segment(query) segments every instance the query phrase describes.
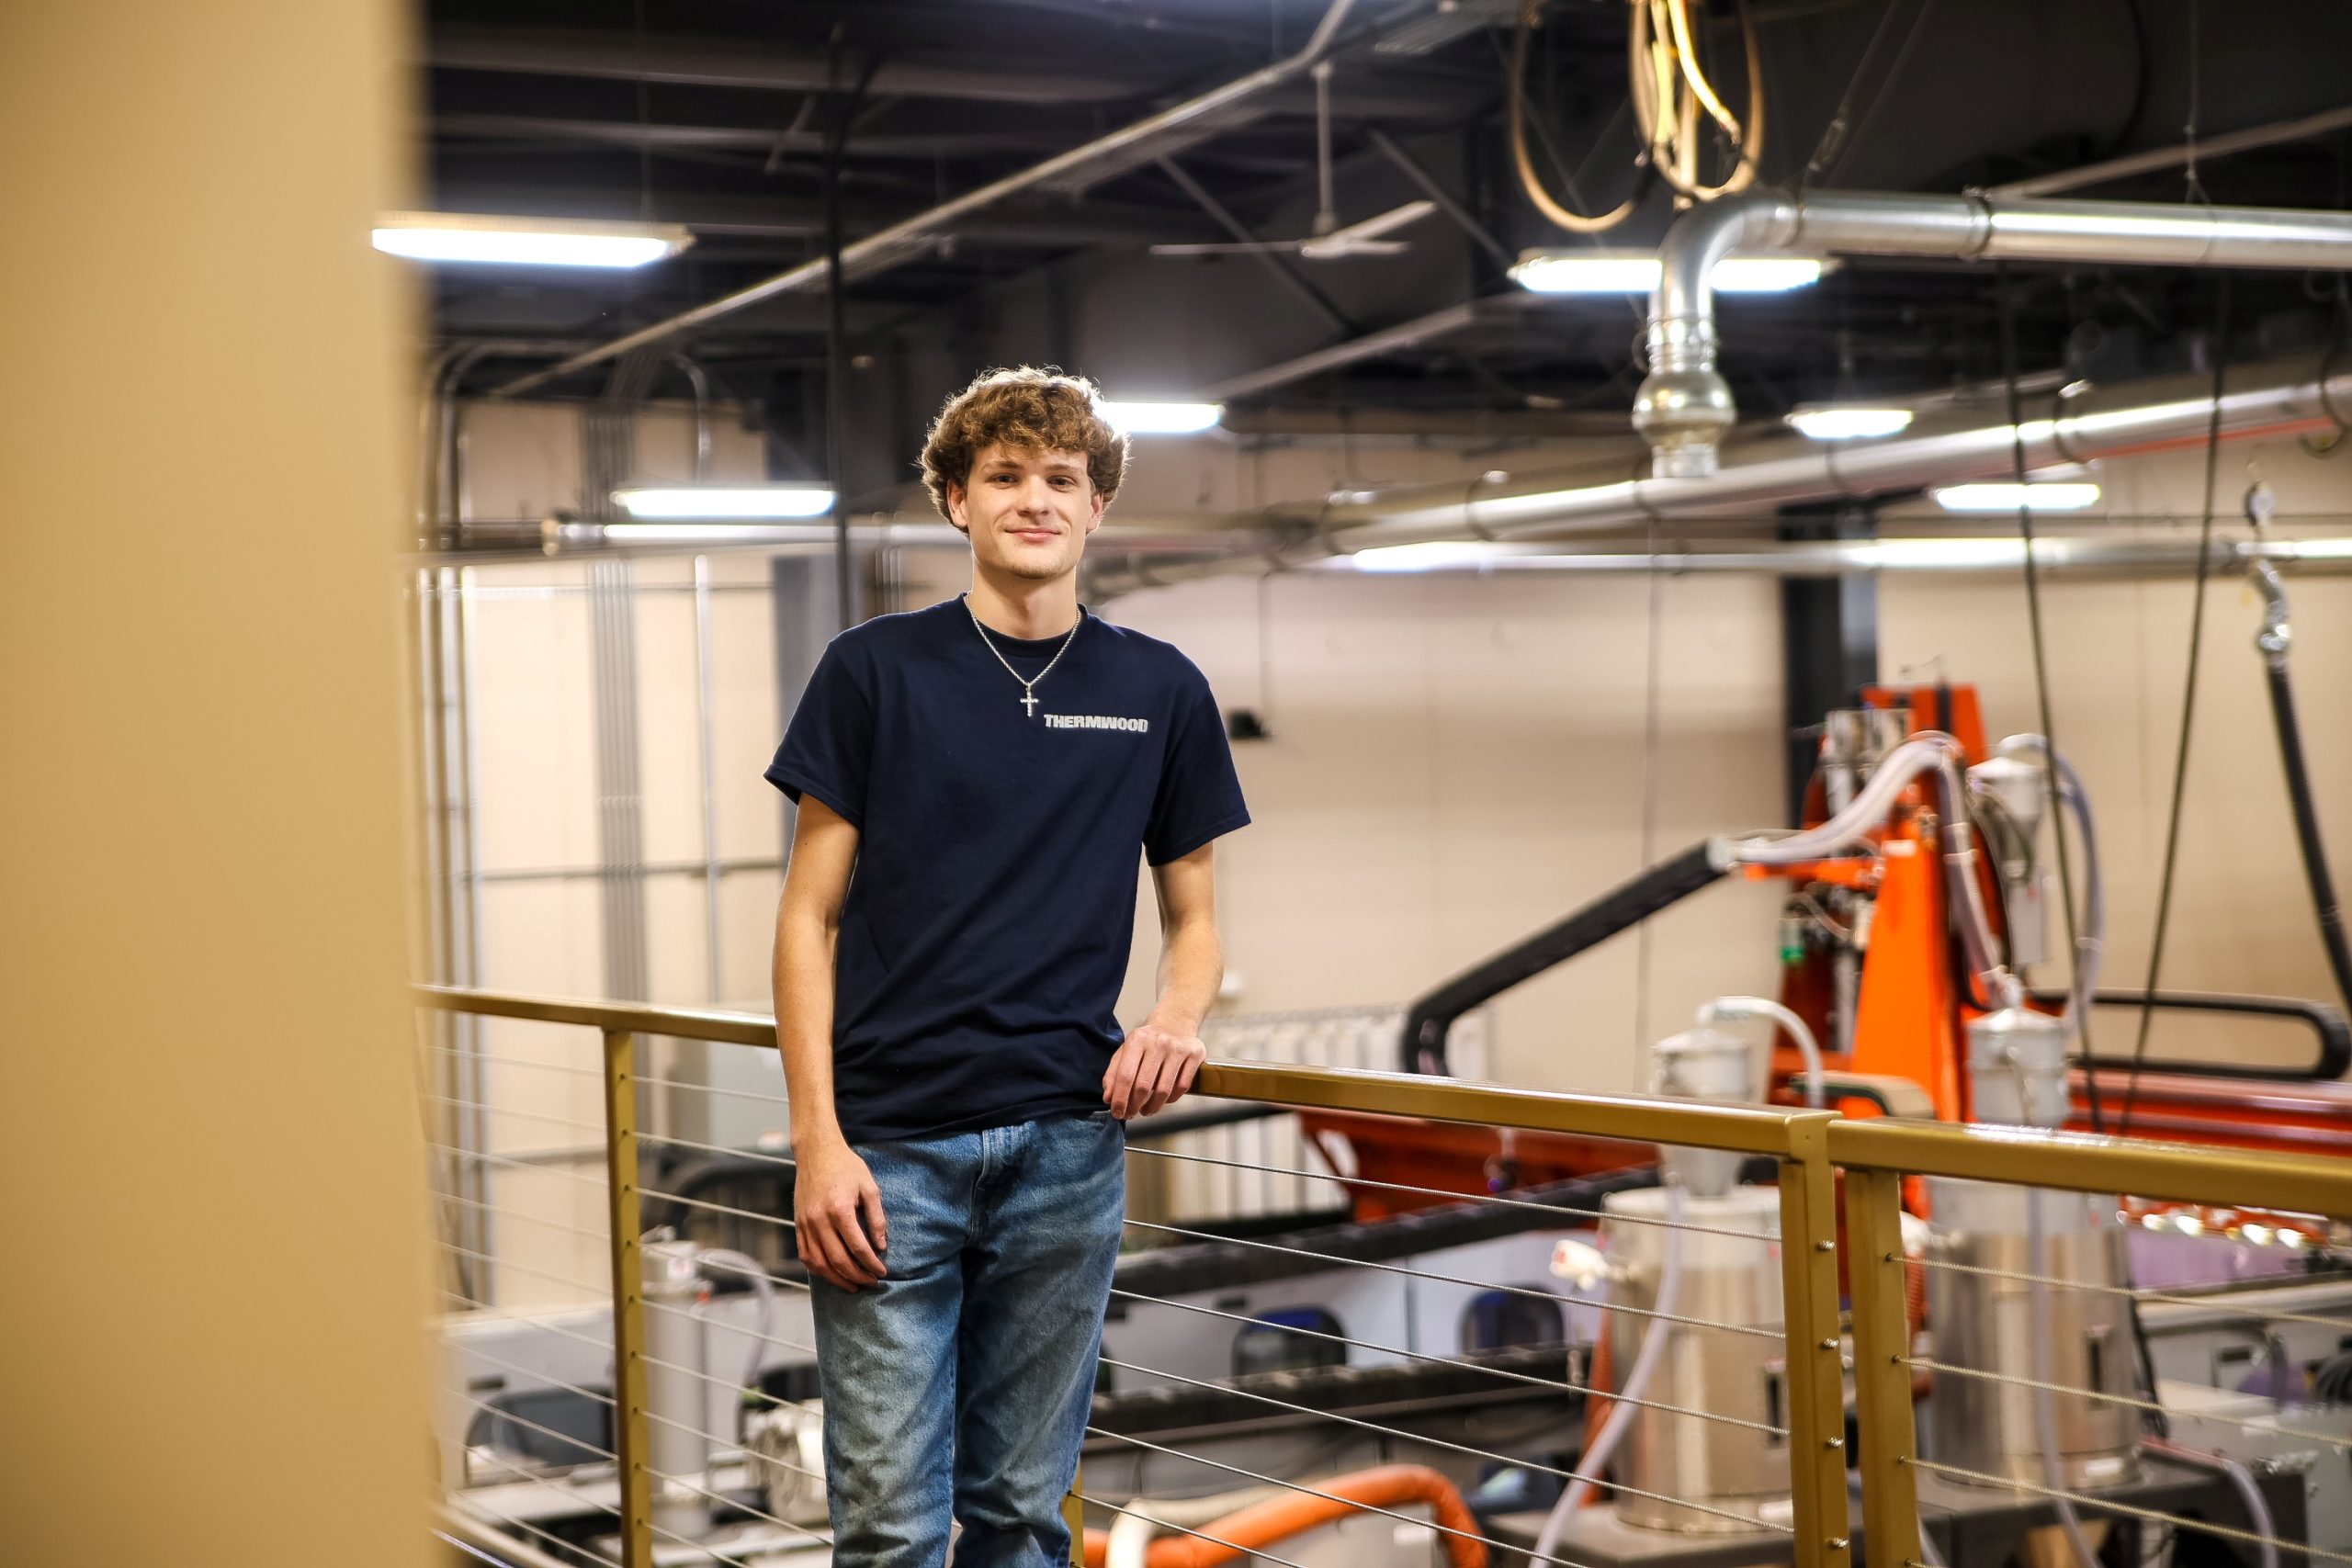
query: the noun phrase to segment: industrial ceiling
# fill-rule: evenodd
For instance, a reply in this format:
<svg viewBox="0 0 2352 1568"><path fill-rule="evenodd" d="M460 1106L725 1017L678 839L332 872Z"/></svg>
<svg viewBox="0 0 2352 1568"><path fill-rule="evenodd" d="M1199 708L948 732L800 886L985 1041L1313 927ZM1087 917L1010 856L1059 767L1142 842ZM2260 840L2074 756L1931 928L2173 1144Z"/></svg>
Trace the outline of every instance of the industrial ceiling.
<svg viewBox="0 0 2352 1568"><path fill-rule="evenodd" d="M1590 210L1639 197L1608 244L1653 246L1674 212L1672 192L1637 168L1622 0L1360 0L1329 39L1332 208L1343 225L1430 199L1438 209L1385 236L1396 253L1152 254L1152 248L1310 236L1318 200L1317 84L1305 71L954 218L849 270L841 319L856 449L841 455L852 496L876 500L903 481L905 454L938 394L988 363L1047 360L1091 372L1123 395L1214 396L1236 430L1587 434L1621 429L1640 376L1640 299L1534 296L1505 273L1524 248L1589 243L1547 221L1514 168L1506 126L1515 55L1537 178ZM692 228L693 248L641 273L560 277L447 268L432 276L432 323L442 346L492 343L465 388L491 391L825 255L830 199L847 244L1287 59L1310 42L1329 0L612 0L585 4L434 0L418 33L430 204L447 210L656 220ZM1766 186L1928 192L2052 180L2083 196L2340 209L2352 142L2337 62L2352 57L2352 12L2315 0L2233 8L2193 0L1748 0L1770 126L1753 172ZM1738 304L1723 366L1744 412L1765 416L1813 399L1978 383L2000 374L1999 305L2014 309L2025 372L2111 378L2195 367L2209 348L2215 275L2186 270L1883 262L1844 266L1801 292ZM822 470L828 302L820 278L665 337L768 428L780 472ZM2281 272L2235 280L2236 354L2277 353L2326 343L2345 309L2336 279ZM1696 48L1720 79L1742 80L1739 10L1704 6ZM600 395L617 360L532 382L534 395ZM2185 141L2210 149L2086 178L2074 173Z"/></svg>

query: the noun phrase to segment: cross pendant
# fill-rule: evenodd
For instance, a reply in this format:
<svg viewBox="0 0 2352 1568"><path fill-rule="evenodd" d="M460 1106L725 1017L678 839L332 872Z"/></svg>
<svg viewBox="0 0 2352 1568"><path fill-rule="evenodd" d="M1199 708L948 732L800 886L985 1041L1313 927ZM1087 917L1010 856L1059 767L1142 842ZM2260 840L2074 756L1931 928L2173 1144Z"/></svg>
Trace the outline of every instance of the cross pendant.
<svg viewBox="0 0 2352 1568"><path fill-rule="evenodd" d="M1025 687L1021 700L1024 707L1025 716L1035 716L1037 701L1031 691Z"/></svg>

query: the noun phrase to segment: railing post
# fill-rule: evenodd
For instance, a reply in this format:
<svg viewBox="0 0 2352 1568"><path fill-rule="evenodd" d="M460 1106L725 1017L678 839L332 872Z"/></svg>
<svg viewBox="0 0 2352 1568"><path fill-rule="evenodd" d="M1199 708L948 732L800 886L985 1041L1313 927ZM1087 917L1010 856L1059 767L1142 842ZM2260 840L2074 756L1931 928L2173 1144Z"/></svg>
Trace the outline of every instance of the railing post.
<svg viewBox="0 0 2352 1568"><path fill-rule="evenodd" d="M1062 1513L1069 1536L1069 1562L1072 1568L1085 1568L1085 1556L1082 1493L1083 1489L1082 1463L1074 1475L1070 1489L1063 1500Z"/></svg>
<svg viewBox="0 0 2352 1568"><path fill-rule="evenodd" d="M1826 1126L1837 1118L1826 1111L1789 1123L1790 1152L1781 1164L1780 1183L1794 1568L1848 1568L1851 1562L1848 1508L1834 1179L1826 1154Z"/></svg>
<svg viewBox="0 0 2352 1568"><path fill-rule="evenodd" d="M643 1271L639 1243L641 1226L636 1123L635 1034L624 1029L603 1031L614 1345L614 1442L617 1463L624 1568L653 1568L651 1491L648 1468L647 1371L644 1360Z"/></svg>
<svg viewBox="0 0 2352 1568"><path fill-rule="evenodd" d="M1859 1445L1866 1540L1872 1562L1889 1568L1923 1562L1914 1457L1916 1436L1912 1399L1905 1256L1901 1229L1903 1178L1890 1171L1848 1169L1844 1183L1849 1280L1851 1294Z"/></svg>

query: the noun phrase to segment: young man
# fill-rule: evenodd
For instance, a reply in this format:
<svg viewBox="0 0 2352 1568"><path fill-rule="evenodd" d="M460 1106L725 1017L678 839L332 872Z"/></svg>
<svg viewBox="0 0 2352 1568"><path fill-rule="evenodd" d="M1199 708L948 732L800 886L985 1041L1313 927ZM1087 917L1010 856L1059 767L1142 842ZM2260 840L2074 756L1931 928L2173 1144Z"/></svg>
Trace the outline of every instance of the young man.
<svg viewBox="0 0 2352 1568"><path fill-rule="evenodd" d="M1189 1090L1205 1051L1197 1034L1222 977L1212 897L1212 840L1248 821L1216 703L1202 674L1174 648L1091 616L1077 601L1078 564L1123 476L1127 449L1084 380L1024 368L984 375L944 408L922 453L926 486L974 554L971 592L930 609L874 619L831 641L766 775L800 805L777 928L774 988L795 1134L797 1244L812 1279L835 1561L850 1568L937 1568L958 1522L957 1568L1057 1568L1069 1560L1061 1504L1075 1473L1124 1212L1124 1119L1155 1111ZM1163 943L1157 1006L1125 1036L1113 1012L1130 953L1138 852L1155 875Z"/></svg>

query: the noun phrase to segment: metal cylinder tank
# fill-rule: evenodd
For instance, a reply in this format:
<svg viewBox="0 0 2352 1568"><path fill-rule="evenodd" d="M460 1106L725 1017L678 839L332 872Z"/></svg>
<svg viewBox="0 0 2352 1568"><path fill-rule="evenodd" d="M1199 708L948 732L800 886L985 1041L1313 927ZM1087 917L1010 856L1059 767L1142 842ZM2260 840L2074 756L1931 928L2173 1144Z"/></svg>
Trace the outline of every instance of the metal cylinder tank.
<svg viewBox="0 0 2352 1568"><path fill-rule="evenodd" d="M1612 1300L1632 1308L1654 1310L1668 1246L1679 1245L1680 1254L1675 1315L1779 1332L1783 1317L1778 1191L1750 1187L1684 1201L1682 1221L1704 1230L1674 1232L1654 1222L1665 1218L1668 1193L1659 1188L1611 1194L1603 1202L1607 1213L1601 1239L1611 1263ZM1791 1487L1787 1437L1642 1406L1616 1459L1616 1473L1626 1487L1703 1505L1766 1525L1788 1522ZM1621 1377L1639 1355L1647 1334L1671 1336L1642 1398L1775 1427L1787 1426L1784 1356L1776 1339L1611 1313L1611 1359ZM1648 1528L1698 1533L1735 1532L1746 1528L1736 1519L1622 1490L1615 1504L1622 1521Z"/></svg>
<svg viewBox="0 0 2352 1568"><path fill-rule="evenodd" d="M694 1488L709 1489L707 1473L710 1446L705 1427L706 1322L696 1309L704 1289L693 1243L649 1240L642 1247L646 1310L644 1314L649 1420L646 1430L647 1461L653 1472L654 1521L662 1529L692 1539L711 1527L710 1499Z"/></svg>
<svg viewBox="0 0 2352 1568"><path fill-rule="evenodd" d="M1928 1456L1941 1463L2037 1485L2044 1480L2035 1390L2025 1380L2137 1398L2127 1300L2108 1291L2072 1289L2072 1284L2113 1287L2123 1279L2121 1231L2114 1198L1936 1179L1928 1184L1935 1224L1931 1257L1987 1274L1928 1268L1929 1320L1938 1361L1995 1374L1991 1378L1939 1372L1928 1405ZM2082 1393L2049 1393L2062 1483L2072 1489L2115 1485L2138 1478L2135 1410ZM2039 1200L2043 1240L2038 1270L2029 1243L2029 1204ZM2039 1311L2030 1273L2070 1282L2045 1286Z"/></svg>

